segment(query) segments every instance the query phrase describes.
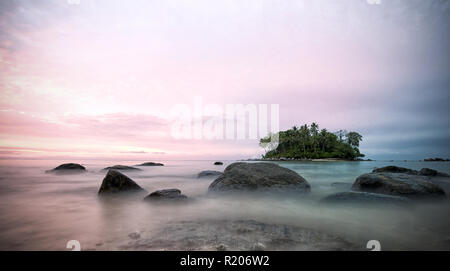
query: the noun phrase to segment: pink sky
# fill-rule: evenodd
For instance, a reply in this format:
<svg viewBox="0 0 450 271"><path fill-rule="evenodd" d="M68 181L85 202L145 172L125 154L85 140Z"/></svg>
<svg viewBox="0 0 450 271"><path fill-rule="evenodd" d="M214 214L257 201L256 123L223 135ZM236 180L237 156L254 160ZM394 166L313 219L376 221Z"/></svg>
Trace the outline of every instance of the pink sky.
<svg viewBox="0 0 450 271"><path fill-rule="evenodd" d="M448 29L448 2L435 6L414 1L383 2L379 5L368 5L366 1L285 1L283 5L273 1L81 1L79 5L69 5L66 1L24 2L5 1L0 10L0 157L118 157L142 159L227 158L245 158L258 156L262 151L255 140L175 140L170 133L170 108L179 103L192 105L195 96L201 97L204 103L224 104L280 104L280 125L282 129L315 121L328 130L344 129L360 131L365 137L361 150L369 155L432 155L441 153L414 150L415 140L426 140L438 134L448 138L450 130L447 118L439 120L438 116L449 111L441 102L448 98L449 66L448 39L442 36ZM412 144L394 150L383 137L387 135L395 140ZM425 129L417 132L417 127L431 124ZM429 20L430 15L438 21Z"/></svg>

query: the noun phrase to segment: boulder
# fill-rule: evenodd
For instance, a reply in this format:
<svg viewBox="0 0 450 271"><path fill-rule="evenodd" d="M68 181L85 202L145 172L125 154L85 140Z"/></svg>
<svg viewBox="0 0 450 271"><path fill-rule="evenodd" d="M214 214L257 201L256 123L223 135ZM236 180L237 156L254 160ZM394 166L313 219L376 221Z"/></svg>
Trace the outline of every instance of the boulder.
<svg viewBox="0 0 450 271"><path fill-rule="evenodd" d="M223 173L219 171L207 170L206 171L202 171L198 174L198 178L207 177L219 176L223 174Z"/></svg>
<svg viewBox="0 0 450 271"><path fill-rule="evenodd" d="M104 168L103 170L111 170L109 169L118 170L125 170L132 171L130 170L136 171L140 171L141 169L129 166L121 165L115 165L113 166Z"/></svg>
<svg viewBox="0 0 450 271"><path fill-rule="evenodd" d="M223 162L218 161L213 164L215 165L223 165Z"/></svg>
<svg viewBox="0 0 450 271"><path fill-rule="evenodd" d="M244 192L248 191L267 192L310 192L310 186L304 178L292 170L285 168L273 163L250 163L238 162L230 165L225 169L224 174L217 178L209 187L209 192Z"/></svg>
<svg viewBox="0 0 450 271"><path fill-rule="evenodd" d="M406 168L394 166L385 166L387 167L377 168L372 171L372 173L380 173L384 172L389 173L400 173L411 174L415 175L418 174L418 171Z"/></svg>
<svg viewBox="0 0 450 271"><path fill-rule="evenodd" d="M164 166L164 164L160 163L150 162L146 162L138 165L135 166Z"/></svg>
<svg viewBox="0 0 450 271"><path fill-rule="evenodd" d="M109 194L123 192L144 192L146 191L142 188L132 180L125 175L116 170L110 169L107 173L104 179L98 192L100 194Z"/></svg>
<svg viewBox="0 0 450 271"><path fill-rule="evenodd" d="M87 169L83 166L79 164L75 163L65 163L67 164L62 164L58 166L51 170L47 170L46 173L76 173L85 172L86 170Z"/></svg>
<svg viewBox="0 0 450 271"><path fill-rule="evenodd" d="M383 172L379 173L372 173L364 174L358 177L352 186L352 190L359 191L402 196L410 198L422 199L425 198L445 198L445 191L439 186L429 181L429 177L403 173L394 173Z"/></svg>
<svg viewBox="0 0 450 271"><path fill-rule="evenodd" d="M347 203L370 204L387 204L385 203L394 204L401 204L408 203L409 199L401 196L397 196L378 194L374 193L362 192L349 191L347 192L342 192L333 194L321 199L321 203Z"/></svg>
<svg viewBox="0 0 450 271"><path fill-rule="evenodd" d="M433 176L431 177L437 176L448 177L449 175L445 173L440 172L429 168L423 168L419 171L419 175L426 176Z"/></svg>
<svg viewBox="0 0 450 271"><path fill-rule="evenodd" d="M144 200L152 201L169 200L183 200L187 199L187 196L183 195L179 189L165 189L161 190L158 190L153 192L144 198Z"/></svg>

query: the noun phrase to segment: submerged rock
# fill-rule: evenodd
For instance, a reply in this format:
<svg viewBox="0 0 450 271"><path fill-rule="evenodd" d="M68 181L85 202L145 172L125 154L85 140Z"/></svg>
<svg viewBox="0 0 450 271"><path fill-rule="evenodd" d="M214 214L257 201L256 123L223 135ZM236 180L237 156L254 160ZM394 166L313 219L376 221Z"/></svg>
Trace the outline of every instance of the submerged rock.
<svg viewBox="0 0 450 271"><path fill-rule="evenodd" d="M67 164L62 164L58 166L51 170L47 170L46 173L76 173L85 172L86 170L87 169L83 166L79 164L75 163L65 163Z"/></svg>
<svg viewBox="0 0 450 271"><path fill-rule="evenodd" d="M401 173L417 175L418 173L418 171L406 168L394 166L385 166L385 167L373 169L372 173Z"/></svg>
<svg viewBox="0 0 450 271"><path fill-rule="evenodd" d="M108 194L124 192L144 192L146 191L142 188L131 179L125 175L116 170L110 169L103 180L100 188L98 192L100 194Z"/></svg>
<svg viewBox="0 0 450 271"><path fill-rule="evenodd" d="M310 186L304 178L292 170L282 167L272 163L250 163L238 162L230 165L226 168L223 174L210 184L209 189L210 192L239 192L252 191L265 192L269 191L274 192L310 192Z"/></svg>
<svg viewBox="0 0 450 271"><path fill-rule="evenodd" d="M206 177L219 176L223 174L223 173L219 171L207 170L206 171L202 171L198 174L198 178Z"/></svg>
<svg viewBox="0 0 450 271"><path fill-rule="evenodd" d="M273 224L265 223L253 220L202 220L200 221L176 221L165 223L163 227L155 231L147 238L141 238L134 240L127 239L123 244L119 246L119 250L192 250L209 251L224 250L237 251L266 250L270 251L275 250L283 251L290 250L295 251L304 250L364 250L363 246L359 244L354 244L336 235L324 233L320 231L301 227L281 224Z"/></svg>
<svg viewBox="0 0 450 271"><path fill-rule="evenodd" d="M153 192L144 198L144 200L153 200L151 201L158 200L156 201L165 200L183 200L187 199L187 196L183 195L179 189L165 189L161 190L158 190L154 192Z"/></svg>
<svg viewBox="0 0 450 271"><path fill-rule="evenodd" d="M141 169L129 166L121 165L115 165L113 166L104 168L103 170L111 170L109 169L118 170L133 170L140 171Z"/></svg>
<svg viewBox="0 0 450 271"><path fill-rule="evenodd" d="M163 166L165 165L161 163L151 162L147 162L143 163L135 166Z"/></svg>
<svg viewBox="0 0 450 271"><path fill-rule="evenodd" d="M347 192L342 192L333 194L321 199L320 203L355 203L362 204L366 203L373 204L385 203L396 204L401 204L408 203L409 199L404 197L372 193L362 192L349 191Z"/></svg>
<svg viewBox="0 0 450 271"><path fill-rule="evenodd" d="M215 165L223 165L223 162L218 161L213 164Z"/></svg>
<svg viewBox="0 0 450 271"><path fill-rule="evenodd" d="M440 186L431 182L428 177L424 176L401 173L388 173L385 172L381 173L372 173L364 174L358 177L352 186L352 190L359 191L401 196L418 199L422 198L445 198L445 192Z"/></svg>

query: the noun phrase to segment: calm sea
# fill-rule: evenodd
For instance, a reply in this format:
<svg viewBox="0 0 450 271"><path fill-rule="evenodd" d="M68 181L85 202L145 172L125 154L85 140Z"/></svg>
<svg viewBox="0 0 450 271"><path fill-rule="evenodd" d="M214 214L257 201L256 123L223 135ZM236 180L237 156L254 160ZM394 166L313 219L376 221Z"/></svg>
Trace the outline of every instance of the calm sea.
<svg viewBox="0 0 450 271"><path fill-rule="evenodd" d="M295 171L304 177L311 185L311 194L293 198L214 197L206 196L207 188L214 178L196 178L201 170L222 170L233 161L224 161L224 166L215 166L212 161L162 161L165 167L143 167L141 172L123 172L150 192L158 189L178 188L186 195L195 199L194 203L179 205L154 205L138 200L118 200L106 201L99 198L97 192L105 173L102 168L116 164L133 165L146 161L122 161L118 162L98 161L0 160L0 250L66 250L66 243L70 240L79 240L83 249L117 250L128 241L130 233L143 232L150 234L164 227L167 223L180 220L201 221L205 219L252 219L263 222L291 225L314 229L339 236L364 248L368 240L380 240L383 249L450 249L450 200L434 204L422 204L410 209L399 209L386 207L342 206L324 206L317 203L321 198L332 193L348 190L356 177L377 167L395 165L415 169L428 167L450 174L450 162L393 162L383 161L361 162L280 162L279 164ZM45 171L65 162L77 162L85 165L88 171L82 174L70 175L45 174Z"/></svg>

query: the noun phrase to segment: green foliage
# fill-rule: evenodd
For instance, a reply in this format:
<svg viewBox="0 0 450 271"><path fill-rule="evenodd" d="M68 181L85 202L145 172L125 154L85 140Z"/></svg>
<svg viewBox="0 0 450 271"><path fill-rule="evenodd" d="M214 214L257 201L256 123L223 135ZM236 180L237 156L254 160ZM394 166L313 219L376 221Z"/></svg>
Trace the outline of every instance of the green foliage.
<svg viewBox="0 0 450 271"><path fill-rule="evenodd" d="M359 144L363 137L358 132L348 132L341 130L332 134L325 129L320 130L318 124L312 123L310 127L306 124L299 128L295 126L288 130L278 132L279 142L278 147L267 149L264 158L279 158L283 157L287 158L302 159L337 158L354 160L365 155L359 152ZM267 146L267 142L270 142L270 135L260 140L260 146Z"/></svg>

